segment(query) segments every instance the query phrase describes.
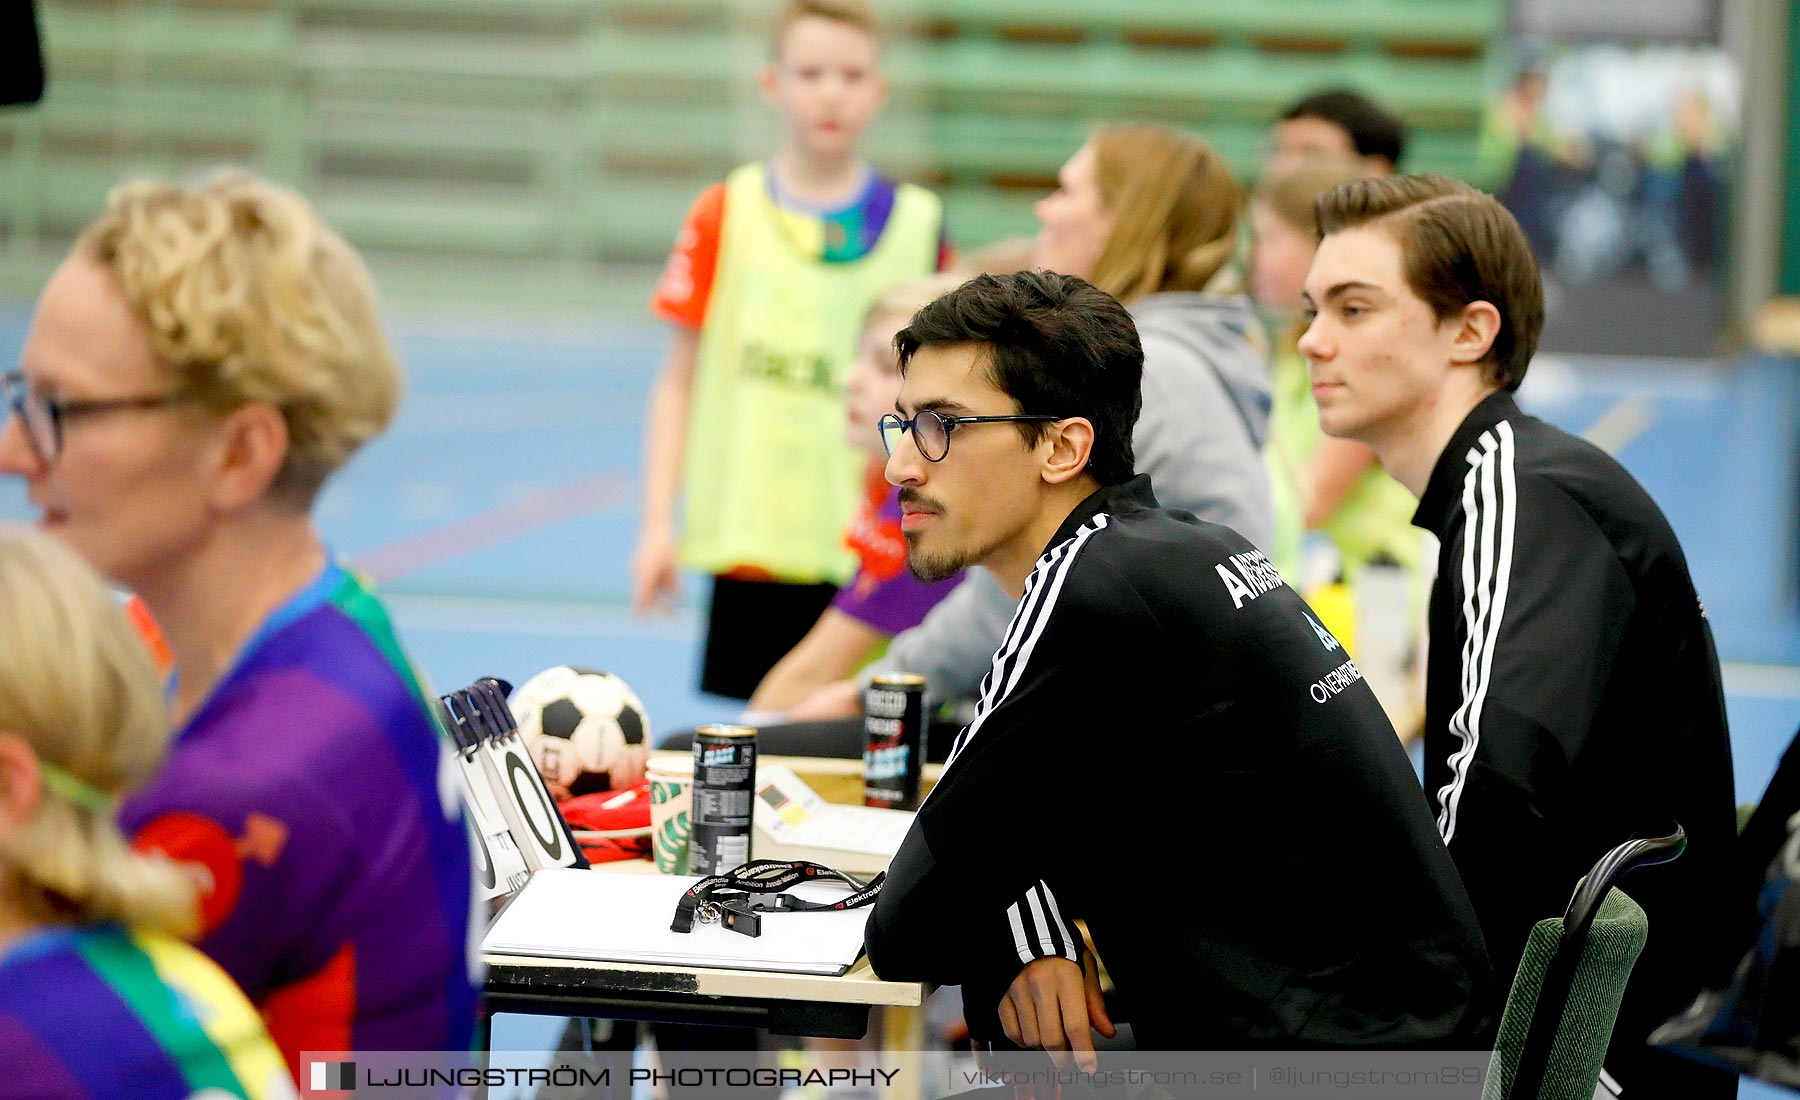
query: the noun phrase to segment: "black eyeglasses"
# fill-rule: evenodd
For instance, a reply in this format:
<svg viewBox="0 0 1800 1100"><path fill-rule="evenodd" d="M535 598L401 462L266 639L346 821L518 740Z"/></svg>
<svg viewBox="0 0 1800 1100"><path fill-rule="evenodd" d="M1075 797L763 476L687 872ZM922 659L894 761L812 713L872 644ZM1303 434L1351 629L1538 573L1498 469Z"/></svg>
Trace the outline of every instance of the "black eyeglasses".
<svg viewBox="0 0 1800 1100"><path fill-rule="evenodd" d="M66 421L83 416L128 409L150 409L193 398L191 391L177 390L160 394L88 399L61 399L34 392L21 372L13 371L0 376L7 402L24 427L27 440L39 461L49 464L59 456L63 446L63 427Z"/></svg>
<svg viewBox="0 0 1800 1100"><path fill-rule="evenodd" d="M903 435L910 431L922 456L933 463L947 458L951 432L961 425L981 423L1014 422L1053 422L1068 418L1059 416L1035 414L979 416L952 416L928 409L922 409L910 419L903 419L895 414L884 414L878 424L886 451L891 456Z"/></svg>

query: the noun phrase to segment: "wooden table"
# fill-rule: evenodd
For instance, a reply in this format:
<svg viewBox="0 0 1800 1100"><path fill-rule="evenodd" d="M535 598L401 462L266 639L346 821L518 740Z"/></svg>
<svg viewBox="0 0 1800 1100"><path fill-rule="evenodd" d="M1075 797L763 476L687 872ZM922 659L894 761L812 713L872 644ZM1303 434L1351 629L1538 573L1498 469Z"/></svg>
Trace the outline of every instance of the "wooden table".
<svg viewBox="0 0 1800 1100"><path fill-rule="evenodd" d="M840 977L497 955L488 955L487 999L493 1011L743 1026L766 1029L777 1034L859 1039L867 1029L869 1008L872 1004L915 1008L922 1003L922 985L879 980L864 961Z"/></svg>

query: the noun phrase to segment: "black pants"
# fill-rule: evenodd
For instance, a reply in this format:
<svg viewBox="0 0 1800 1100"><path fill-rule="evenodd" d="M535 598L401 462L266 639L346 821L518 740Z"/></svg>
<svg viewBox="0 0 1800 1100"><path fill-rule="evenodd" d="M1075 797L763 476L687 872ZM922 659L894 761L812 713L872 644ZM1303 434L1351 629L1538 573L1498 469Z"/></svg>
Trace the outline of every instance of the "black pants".
<svg viewBox="0 0 1800 1100"><path fill-rule="evenodd" d="M827 608L838 590L831 584L794 584L715 577L708 613L708 624L701 669L700 691L746 701L770 669L806 635Z"/></svg>

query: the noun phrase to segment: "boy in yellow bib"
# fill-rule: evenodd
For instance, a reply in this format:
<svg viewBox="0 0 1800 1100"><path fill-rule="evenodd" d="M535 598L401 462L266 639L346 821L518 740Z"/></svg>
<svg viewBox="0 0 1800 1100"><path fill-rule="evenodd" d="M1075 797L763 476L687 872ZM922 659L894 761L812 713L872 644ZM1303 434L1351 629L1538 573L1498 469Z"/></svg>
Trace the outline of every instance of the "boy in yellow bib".
<svg viewBox="0 0 1800 1100"><path fill-rule="evenodd" d="M679 564L714 576L701 690L745 699L772 665L806 633L855 564L841 537L857 509L862 461L843 436L843 389L863 315L877 294L896 281L933 272L947 261L940 201L926 190L879 177L858 153L859 140L885 98L875 20L866 0L789 0L777 20L773 58L759 79L765 97L785 114L784 141L771 159L743 165L701 194L691 209L652 301L652 313L673 325L673 339L648 407L642 522L633 562L633 605L641 612L675 597ZM678 495L684 504L677 536Z"/></svg>

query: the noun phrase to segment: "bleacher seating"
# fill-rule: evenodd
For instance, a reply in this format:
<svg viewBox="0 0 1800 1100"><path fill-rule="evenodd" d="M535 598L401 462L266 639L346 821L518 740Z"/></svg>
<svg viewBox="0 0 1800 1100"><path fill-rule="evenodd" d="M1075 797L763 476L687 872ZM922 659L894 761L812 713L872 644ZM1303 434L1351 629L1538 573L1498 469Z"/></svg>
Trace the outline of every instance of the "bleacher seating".
<svg viewBox="0 0 1800 1100"><path fill-rule="evenodd" d="M182 175L222 162L242 163L307 190L347 235L377 256L501 261L548 271L660 260L692 195L735 163L773 147L778 125L751 82L768 55L766 20L773 0L40 0L52 86L41 108L0 112L0 282L31 282L117 178L137 170ZM1506 18L1501 0L1286 0L897 0L880 6L892 27L886 58L894 94L867 147L883 168L943 189L954 235L968 245L1033 230L1029 207L1095 123L1137 117L1188 126L1206 135L1243 171L1254 170L1269 119L1285 101L1328 83L1364 87L1395 106L1417 130L1409 167L1467 175L1472 170L1490 49Z"/></svg>

